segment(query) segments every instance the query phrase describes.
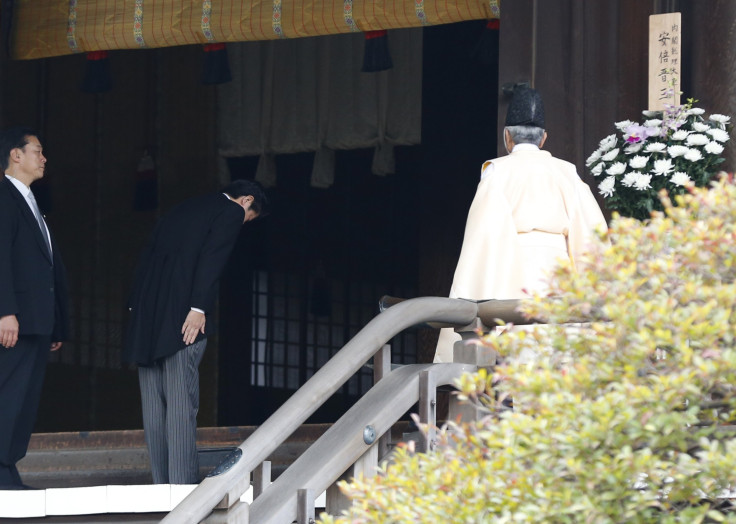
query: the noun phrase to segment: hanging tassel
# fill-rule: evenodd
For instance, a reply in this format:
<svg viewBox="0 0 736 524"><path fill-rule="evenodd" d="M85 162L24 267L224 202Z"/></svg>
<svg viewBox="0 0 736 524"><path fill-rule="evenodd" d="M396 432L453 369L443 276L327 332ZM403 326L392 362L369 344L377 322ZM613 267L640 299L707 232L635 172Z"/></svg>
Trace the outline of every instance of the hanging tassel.
<svg viewBox="0 0 736 524"><path fill-rule="evenodd" d="M223 43L212 43L204 45L204 57L202 75L202 84L209 85L230 82L232 79L228 58L226 45Z"/></svg>
<svg viewBox="0 0 736 524"><path fill-rule="evenodd" d="M365 32L365 37L364 60L362 70L364 72L376 72L391 69L393 66L388 46L387 30L379 30L377 31L369 31Z"/></svg>
<svg viewBox="0 0 736 524"><path fill-rule="evenodd" d="M472 52L472 56L482 64L489 66L498 64L499 54L499 37L500 21L497 19L489 19L482 33L480 38Z"/></svg>
<svg viewBox="0 0 736 524"><path fill-rule="evenodd" d="M100 93L109 91L112 87L108 55L108 51L94 51L86 54L86 64L83 82L80 89L84 92L91 93Z"/></svg>
<svg viewBox="0 0 736 524"><path fill-rule="evenodd" d="M265 187L273 187L276 185L277 171L274 154L262 153L259 157L259 159L256 170L255 180Z"/></svg>
<svg viewBox="0 0 736 524"><path fill-rule="evenodd" d="M13 0L2 0L0 4L0 42L5 48L6 55L9 59L11 55L11 42L13 13Z"/></svg>
<svg viewBox="0 0 736 524"><path fill-rule="evenodd" d="M383 176L395 173L395 153L393 145L385 142L380 142L375 146L371 172L375 175Z"/></svg>
<svg viewBox="0 0 736 524"><path fill-rule="evenodd" d="M140 160L135 175L135 185L133 209L139 211L147 211L156 209L158 204L158 189L157 176L154 159L146 149Z"/></svg>
<svg viewBox="0 0 736 524"><path fill-rule="evenodd" d="M310 182L311 187L320 188L328 188L332 186L334 182L335 172L335 151L321 146L315 153Z"/></svg>

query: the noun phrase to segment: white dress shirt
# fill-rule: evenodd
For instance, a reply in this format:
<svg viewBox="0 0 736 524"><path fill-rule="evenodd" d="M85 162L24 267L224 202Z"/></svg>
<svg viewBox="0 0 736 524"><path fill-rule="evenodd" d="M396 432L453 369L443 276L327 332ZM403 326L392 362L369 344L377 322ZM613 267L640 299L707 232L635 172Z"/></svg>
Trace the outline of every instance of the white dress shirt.
<svg viewBox="0 0 736 524"><path fill-rule="evenodd" d="M32 193L31 189L23 183L17 179L11 176L6 173L5 175L8 180L14 185L23 196L35 218L35 212L33 204L30 197ZM46 234L50 240L50 232L42 216L43 225L46 229ZM51 253L53 253L51 246L49 246Z"/></svg>

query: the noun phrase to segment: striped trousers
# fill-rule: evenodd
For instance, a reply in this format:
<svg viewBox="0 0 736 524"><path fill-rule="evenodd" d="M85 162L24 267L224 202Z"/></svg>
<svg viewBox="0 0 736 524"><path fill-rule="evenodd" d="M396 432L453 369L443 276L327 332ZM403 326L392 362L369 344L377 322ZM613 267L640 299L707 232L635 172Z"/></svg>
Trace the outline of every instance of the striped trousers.
<svg viewBox="0 0 736 524"><path fill-rule="evenodd" d="M145 438L149 453L153 482L157 484L195 484L199 482L199 468L196 444L196 419L199 406L199 380L198 367L205 351L207 339L205 338L148 367L141 366L138 368Z"/></svg>

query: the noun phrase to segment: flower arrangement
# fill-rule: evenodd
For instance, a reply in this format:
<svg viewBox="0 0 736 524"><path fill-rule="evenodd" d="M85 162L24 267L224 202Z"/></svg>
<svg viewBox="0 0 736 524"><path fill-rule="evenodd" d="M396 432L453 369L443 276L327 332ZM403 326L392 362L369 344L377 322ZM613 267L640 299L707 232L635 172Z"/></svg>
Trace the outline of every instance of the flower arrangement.
<svg viewBox="0 0 736 524"><path fill-rule="evenodd" d="M612 134L601 140L598 149L587 159L586 164L592 174L599 179L598 192L603 195L607 207L621 214L642 220L650 218L652 210L663 210L659 194L663 188L671 196L685 193L690 186L704 187L718 171L715 167L723 161L724 144L729 140L730 116L714 114L704 119L705 110L693 106L696 101L689 98L685 105L669 106L663 111L643 111L644 120L642 124L628 120L614 124L620 135Z"/></svg>

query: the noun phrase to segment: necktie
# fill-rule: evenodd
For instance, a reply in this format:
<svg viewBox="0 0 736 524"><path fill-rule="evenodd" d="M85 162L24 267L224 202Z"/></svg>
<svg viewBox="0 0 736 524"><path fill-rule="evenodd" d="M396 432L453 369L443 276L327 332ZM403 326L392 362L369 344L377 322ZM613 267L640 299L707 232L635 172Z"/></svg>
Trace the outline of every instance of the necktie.
<svg viewBox="0 0 736 524"><path fill-rule="evenodd" d="M40 228L50 255L51 253L50 240L48 234L43 218L34 196L33 192L29 192L28 197L32 205L32 209L37 221Z"/></svg>

